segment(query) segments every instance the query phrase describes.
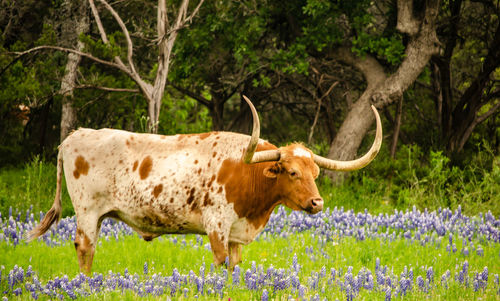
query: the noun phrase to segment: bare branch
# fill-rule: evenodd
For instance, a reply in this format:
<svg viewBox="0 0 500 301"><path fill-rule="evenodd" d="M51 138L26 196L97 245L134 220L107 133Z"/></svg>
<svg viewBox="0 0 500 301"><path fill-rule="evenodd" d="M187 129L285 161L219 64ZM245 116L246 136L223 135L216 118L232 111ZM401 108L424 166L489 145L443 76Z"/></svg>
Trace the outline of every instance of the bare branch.
<svg viewBox="0 0 500 301"><path fill-rule="evenodd" d="M334 87L338 85L339 83L339 81L335 81L337 82L332 83L327 91L317 100L318 104L317 108L313 122L312 126L311 126L309 135L308 140L308 144L310 144L311 143L315 128L318 120L323 98L324 98L330 94ZM321 77L320 82L321 83L323 77Z"/></svg>
<svg viewBox="0 0 500 301"><path fill-rule="evenodd" d="M99 63L116 68L124 72L129 75L131 75L129 70L125 67L116 63L100 59L88 53L83 52L73 49L56 46L45 45L43 46L39 46L20 52L9 52L19 56L14 59L17 60L23 56L40 50L49 49L72 53L85 57Z"/></svg>
<svg viewBox="0 0 500 301"><path fill-rule="evenodd" d="M141 78L140 77L136 71L132 57L133 57L133 45L130 36L129 32L120 16L117 13L105 0L99 0L108 10L112 15L116 21L119 25L122 31L123 32L127 42L127 58L132 74L133 74L139 78Z"/></svg>
<svg viewBox="0 0 500 301"><path fill-rule="evenodd" d="M194 17L198 12L200 8L204 1L205 0L200 0L199 4L197 6L193 11L189 17L188 17L184 20L184 24L189 22L190 23Z"/></svg>
<svg viewBox="0 0 500 301"><path fill-rule="evenodd" d="M106 44L108 44L109 43L109 39L108 41L107 36L103 26L97 9L93 0L89 0L89 3L91 7L92 12L96 21L101 37L102 41Z"/></svg>
<svg viewBox="0 0 500 301"><path fill-rule="evenodd" d="M194 99L200 103L204 105L209 108L213 107L212 106L212 102L201 95L190 91L191 90L186 89L169 82L170 87L171 86L180 92Z"/></svg>
<svg viewBox="0 0 500 301"><path fill-rule="evenodd" d="M111 92L123 92L138 93L142 92L138 89L122 88L103 87L101 86L89 85L77 85L79 86L75 86L75 88L82 89L94 89Z"/></svg>
<svg viewBox="0 0 500 301"><path fill-rule="evenodd" d="M154 41L159 44L164 40L168 38L171 34L187 26L186 24L191 22L194 17L198 12L200 8L204 1L205 0L201 0L191 14L187 17L184 16L187 14L187 5L189 1L185 0L181 5L176 23L176 25L172 26L166 31L164 31L161 35L159 31L158 38ZM165 16L165 22L164 28L168 27L168 20ZM183 19L179 20L179 16L183 15ZM158 18L161 18L159 13ZM187 2L185 7L183 5ZM160 13L160 9L157 11ZM165 10L165 14L166 16L166 8ZM180 13L182 10L183 14ZM161 0L159 1L165 1Z"/></svg>

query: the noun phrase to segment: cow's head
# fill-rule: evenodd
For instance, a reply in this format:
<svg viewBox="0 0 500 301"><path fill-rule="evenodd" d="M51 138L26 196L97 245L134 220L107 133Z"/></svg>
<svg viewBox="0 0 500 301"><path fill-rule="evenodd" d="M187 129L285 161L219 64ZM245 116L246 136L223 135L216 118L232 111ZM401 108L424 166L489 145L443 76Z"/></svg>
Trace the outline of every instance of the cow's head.
<svg viewBox="0 0 500 301"><path fill-rule="evenodd" d="M275 163L264 169L264 175L269 178L274 178L276 181L276 188L280 193L280 199L283 204L294 210L302 210L313 214L322 210L323 206L323 200L318 191L315 181L319 174L319 168L313 159L313 153L301 144L293 144L288 146L279 148L280 158Z"/></svg>
<svg viewBox="0 0 500 301"><path fill-rule="evenodd" d="M350 161L339 161L333 160L319 156L300 144L294 144L277 149L255 152L259 141L260 129L260 125L257 113L249 99L244 96L251 109L254 121L252 135L248 146L243 155L243 161L248 164L271 161L276 163L271 165L264 170L264 176L276 179L278 187L282 195L281 201L287 206L295 210L303 210L309 213L316 213L322 210L323 206L323 200L319 194L317 187L314 181L318 177L320 167L331 170L344 171L350 171L360 169L369 164L375 157L380 149L382 140L382 128L380 118L375 107L372 106L376 121L377 128L375 140L371 148L365 155L358 159Z"/></svg>

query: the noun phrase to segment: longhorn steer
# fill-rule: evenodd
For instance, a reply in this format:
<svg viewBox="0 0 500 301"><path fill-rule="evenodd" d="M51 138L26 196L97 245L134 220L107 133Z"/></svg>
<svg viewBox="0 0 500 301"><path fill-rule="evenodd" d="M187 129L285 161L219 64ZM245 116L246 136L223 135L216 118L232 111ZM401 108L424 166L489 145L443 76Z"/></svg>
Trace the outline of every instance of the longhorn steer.
<svg viewBox="0 0 500 301"><path fill-rule="evenodd" d="M350 170L362 168L374 158L380 148L382 133L380 119L374 107L377 125L375 142L369 152L360 159L344 162L329 160L316 155L301 144L293 144L279 148L259 138L259 123L257 114L251 102L245 97L252 110L255 125L251 136L228 132L214 132L199 134L167 136L148 134L140 134L110 129L78 129L60 144L57 165L57 186L54 204L39 225L29 233L29 238L33 239L45 233L61 216L61 181L63 169L69 194L76 214L77 224L75 246L81 271L90 273L94 253L100 227L104 218L109 217L126 222L148 242L159 235L170 233L196 233L208 235L215 263L222 264L229 255L231 268L241 260L241 245L250 243L263 229L275 207L281 203L294 210L302 210L313 214L323 210L323 201L314 182L319 173L319 167L340 170Z"/></svg>

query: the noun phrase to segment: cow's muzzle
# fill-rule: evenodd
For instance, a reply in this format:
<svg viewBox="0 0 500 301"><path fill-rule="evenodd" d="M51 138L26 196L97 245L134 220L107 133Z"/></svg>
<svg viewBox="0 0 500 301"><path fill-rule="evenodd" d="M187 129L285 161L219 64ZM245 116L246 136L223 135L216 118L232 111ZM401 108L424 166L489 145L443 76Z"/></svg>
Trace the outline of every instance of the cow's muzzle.
<svg viewBox="0 0 500 301"><path fill-rule="evenodd" d="M320 212L323 208L323 206L324 202L322 198L312 198L308 200L307 210L306 211L311 214L314 214Z"/></svg>

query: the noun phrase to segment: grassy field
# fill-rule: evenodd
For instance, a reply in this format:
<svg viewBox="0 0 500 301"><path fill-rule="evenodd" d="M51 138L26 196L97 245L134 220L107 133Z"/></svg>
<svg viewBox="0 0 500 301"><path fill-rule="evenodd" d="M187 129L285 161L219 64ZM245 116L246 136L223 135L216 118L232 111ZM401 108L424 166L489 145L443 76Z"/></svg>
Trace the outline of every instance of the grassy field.
<svg viewBox="0 0 500 301"><path fill-rule="evenodd" d="M472 218L450 211L424 213L416 210L385 215L356 214L351 211L332 211L313 216L279 210L273 216L264 233L254 242L243 248L243 260L236 275L214 265L206 236L190 235L177 235L165 236L147 243L121 223L109 222L104 225L95 256L92 277L87 278L80 274L71 234L66 235L74 225L74 218L64 219L55 230L45 238L28 244L21 240L16 242L12 239L13 233L6 229L14 224L19 234L32 226L30 219L13 217L3 221L0 249L2 270L0 290L8 299L17 299L69 297L97 299L156 299L160 293L163 298L209 300L213 299L236 300L336 300L379 300L403 297L409 300L499 300L498 273L500 269L500 242L492 234L498 233L500 221L488 216ZM36 283L40 283L38 293L30 294ZM438 227L429 226L441 223L444 228L445 234ZM24 276L16 283L19 272L20 267ZM471 232L466 230L472 226L478 227Z"/></svg>
<svg viewBox="0 0 500 301"><path fill-rule="evenodd" d="M21 237L40 220L40 212L46 212L52 204L55 187L55 165L41 161L36 158L23 167L0 170L0 296L1 300L74 298L97 300L170 298L174 299L275 300L388 300L398 298L410 300L498 300L500 296L499 274L500 270L500 184L500 168L496 167L465 183L461 182L470 171L444 168L442 156L435 156L427 172L410 168L407 175L391 175L392 181L376 180L370 173L383 177L384 164L374 164L371 172L354 174L351 180L340 186L333 186L326 180L319 181L319 187L327 208L315 216L280 209L275 212L261 236L243 249L243 261L234 272L215 266L206 236L180 235L163 236L151 242L145 242L126 225L106 220L103 225L94 260L93 275L87 277L79 273L73 242L76 227L71 203L63 185L63 220L40 240L27 244Z"/></svg>

